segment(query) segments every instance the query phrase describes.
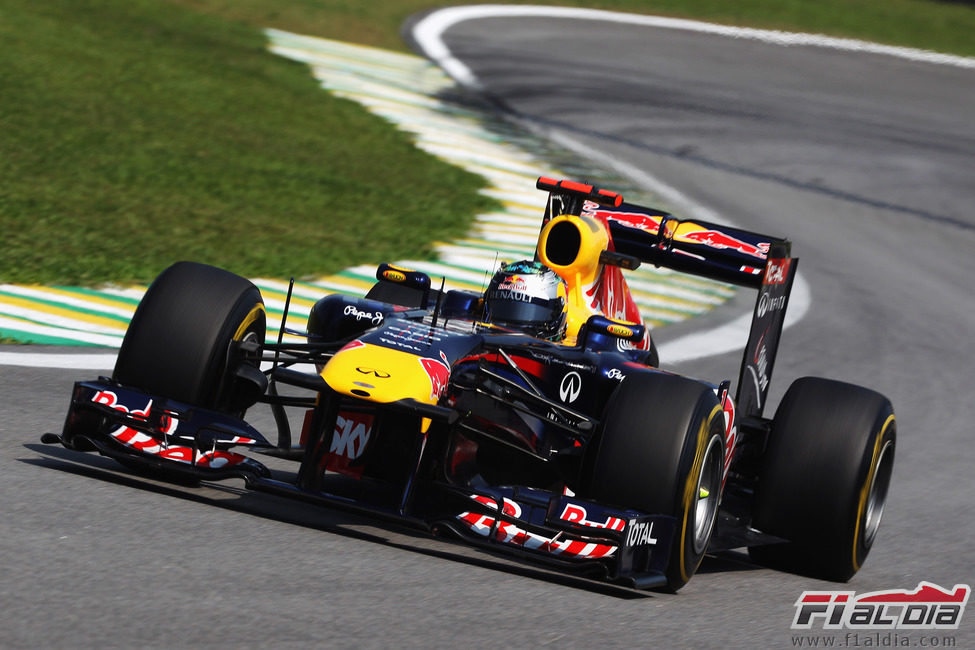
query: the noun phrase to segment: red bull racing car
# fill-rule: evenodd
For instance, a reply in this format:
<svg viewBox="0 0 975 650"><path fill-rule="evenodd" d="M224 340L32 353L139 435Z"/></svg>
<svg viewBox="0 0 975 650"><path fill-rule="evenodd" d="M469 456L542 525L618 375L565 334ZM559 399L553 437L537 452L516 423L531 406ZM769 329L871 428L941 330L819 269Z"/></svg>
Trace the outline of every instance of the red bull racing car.
<svg viewBox="0 0 975 650"><path fill-rule="evenodd" d="M677 590L693 576L707 551L746 547L759 562L824 578L846 580L860 568L875 539L891 478L896 430L891 403L873 390L827 379L805 377L794 382L771 418L763 411L797 262L787 240L710 223L680 220L665 212L627 203L617 194L580 183L542 178L536 183L548 196L534 258L500 266L484 293L438 289L425 274L383 263L367 296L327 295L316 303L303 327L287 326L288 304L276 342L267 342L265 307L259 290L247 279L202 263L180 262L163 271L148 289L130 323L112 376L76 383L62 433L42 437L75 450L100 452L134 468L181 478L243 478L248 488L334 506L364 511L629 587ZM757 291L753 321L737 381L692 379L660 368L655 347L628 290L623 271L645 262L740 285ZM277 435L267 438L243 418L258 402L271 407ZM296 462L295 479L285 482L260 461L269 454ZM303 424L296 436L286 409L304 410Z"/></svg>

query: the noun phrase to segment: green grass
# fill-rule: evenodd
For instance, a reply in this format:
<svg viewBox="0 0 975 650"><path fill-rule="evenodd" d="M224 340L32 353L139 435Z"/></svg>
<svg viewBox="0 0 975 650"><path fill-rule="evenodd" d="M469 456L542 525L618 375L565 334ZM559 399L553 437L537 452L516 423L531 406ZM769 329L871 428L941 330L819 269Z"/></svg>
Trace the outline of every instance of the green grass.
<svg viewBox="0 0 975 650"><path fill-rule="evenodd" d="M177 259L199 259L248 275L285 276L328 272L365 261L429 255L430 232L444 238L462 234L474 213L493 204L475 193L484 181L417 150L406 136L356 105L324 93L303 66L266 53L264 35L250 27L153 0L5 0L0 11L0 225L4 239L0 281L92 284L109 280L147 280Z"/></svg>
<svg viewBox="0 0 975 650"><path fill-rule="evenodd" d="M475 213L491 205L476 193L483 181L414 149L406 136L356 105L323 93L304 67L269 54L260 28L272 27L403 50L400 28L404 18L431 5L427 0L6 0L0 3L0 230L3 234L0 281L87 284L109 281L145 281L176 259L199 259L251 276L303 276L331 272L352 264L430 255L429 240L462 234ZM926 0L592 0L556 3L696 18L732 24L818 32L975 56L975 8Z"/></svg>

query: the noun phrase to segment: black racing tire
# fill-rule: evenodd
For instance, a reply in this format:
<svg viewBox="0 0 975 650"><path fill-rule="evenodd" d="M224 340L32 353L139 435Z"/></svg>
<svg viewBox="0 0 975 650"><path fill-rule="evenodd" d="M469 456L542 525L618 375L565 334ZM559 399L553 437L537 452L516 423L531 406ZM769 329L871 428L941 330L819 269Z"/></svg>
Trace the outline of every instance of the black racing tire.
<svg viewBox="0 0 975 650"><path fill-rule="evenodd" d="M237 370L243 362L233 343L248 340L264 345L267 313L259 289L249 281L226 270L194 262L178 262L163 271L148 288L131 321L120 349L112 378L121 384L139 388L151 394L222 412L239 415L255 401L263 387L256 388L254 382L238 375Z"/></svg>
<svg viewBox="0 0 975 650"><path fill-rule="evenodd" d="M771 567L822 579L846 582L860 569L874 542L886 502L893 467L896 438L896 422L891 402L879 393L860 386L822 378L806 377L793 382L776 411L761 469L753 510L753 526L763 532L787 539L787 543L750 547L751 558Z"/></svg>
<svg viewBox="0 0 975 650"><path fill-rule="evenodd" d="M643 360L646 365L656 368L660 366L658 349L648 330L647 339L649 341L649 345L645 353Z"/></svg>
<svg viewBox="0 0 975 650"><path fill-rule="evenodd" d="M707 549L717 516L723 475L725 422L722 408L714 391L706 385L686 378L660 373L633 373L625 378L608 401L591 462L588 495L599 501L652 514L674 516L678 524L666 570L667 590L675 591L681 588L697 570Z"/></svg>

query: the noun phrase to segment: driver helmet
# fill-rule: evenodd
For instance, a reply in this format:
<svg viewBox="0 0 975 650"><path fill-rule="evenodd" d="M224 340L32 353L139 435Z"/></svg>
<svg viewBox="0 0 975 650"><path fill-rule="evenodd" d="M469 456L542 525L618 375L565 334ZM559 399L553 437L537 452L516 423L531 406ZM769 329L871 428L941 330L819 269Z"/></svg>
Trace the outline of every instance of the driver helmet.
<svg viewBox="0 0 975 650"><path fill-rule="evenodd" d="M488 287L485 297L485 322L516 330L544 339L556 341L564 337L567 321L567 291L565 283L556 273L540 262L530 261L521 261L504 265L495 273Z"/></svg>

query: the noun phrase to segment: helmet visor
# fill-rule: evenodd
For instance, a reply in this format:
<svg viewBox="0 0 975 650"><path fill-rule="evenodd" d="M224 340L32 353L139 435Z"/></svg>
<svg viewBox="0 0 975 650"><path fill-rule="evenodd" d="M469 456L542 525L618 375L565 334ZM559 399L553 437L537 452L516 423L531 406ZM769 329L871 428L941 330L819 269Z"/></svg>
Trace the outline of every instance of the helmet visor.
<svg viewBox="0 0 975 650"><path fill-rule="evenodd" d="M518 325L533 324L544 325L558 318L558 314L551 305L541 305L522 301L493 299L488 301L489 317L491 322L502 325L507 324Z"/></svg>

